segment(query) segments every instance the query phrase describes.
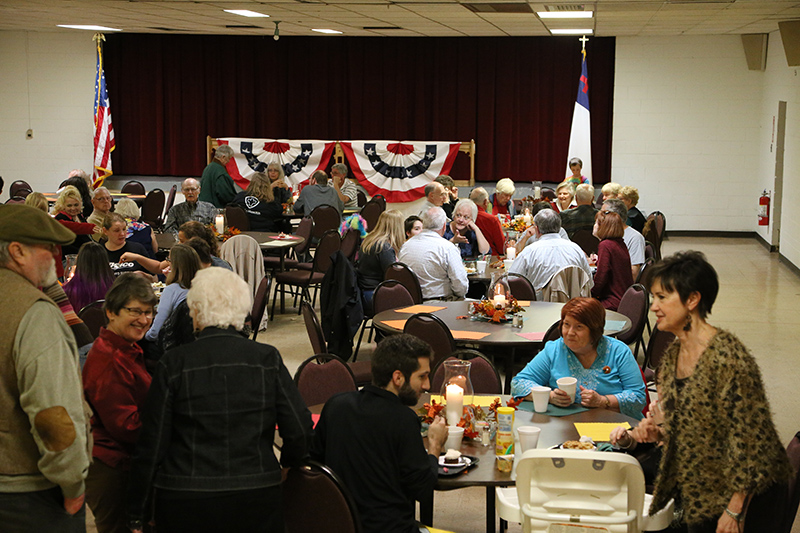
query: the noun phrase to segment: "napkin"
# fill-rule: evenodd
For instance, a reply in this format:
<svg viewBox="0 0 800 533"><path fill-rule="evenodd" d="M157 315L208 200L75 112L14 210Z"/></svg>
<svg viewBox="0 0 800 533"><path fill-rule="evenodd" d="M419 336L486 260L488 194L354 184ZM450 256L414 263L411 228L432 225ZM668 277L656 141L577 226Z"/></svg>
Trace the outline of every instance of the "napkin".
<svg viewBox="0 0 800 533"><path fill-rule="evenodd" d="M568 407L560 407L552 404L548 404L547 412L540 414L545 414L557 417L566 416L590 410L589 409L578 404L573 404ZM523 401L517 408L521 410L530 412L534 412L534 406L532 401Z"/></svg>
<svg viewBox="0 0 800 533"><path fill-rule="evenodd" d="M547 332L529 332L527 333L515 333L519 336L531 341L542 341L546 333Z"/></svg>
<svg viewBox="0 0 800 533"><path fill-rule="evenodd" d="M486 332L467 331L463 330L451 330L451 333L454 339L461 340L479 340L491 334Z"/></svg>
<svg viewBox="0 0 800 533"><path fill-rule="evenodd" d="M596 442L606 442L610 441L610 434L613 429L618 426L622 426L628 429L632 428L628 422L618 423L575 423L574 425L576 429L581 436L587 436Z"/></svg>
<svg viewBox="0 0 800 533"><path fill-rule="evenodd" d="M406 322L407 322L407 319L400 319L396 320L386 320L382 323L392 328L403 330Z"/></svg>
<svg viewBox="0 0 800 533"><path fill-rule="evenodd" d="M275 241L269 241L262 243L258 244L262 247L282 247L286 246L282 241L278 240L273 240Z"/></svg>
<svg viewBox="0 0 800 533"><path fill-rule="evenodd" d="M610 320L606 320L605 325L605 329L612 330L619 330L623 329L625 325L625 321Z"/></svg>
<svg viewBox="0 0 800 533"><path fill-rule="evenodd" d="M413 314L420 313L424 312L431 313L441 310L446 309L446 307L440 306L424 305L420 304L404 308L395 309L396 312L401 313L409 313Z"/></svg>
<svg viewBox="0 0 800 533"><path fill-rule="evenodd" d="M472 403L478 406L483 407L487 407L491 406L495 399L499 398L499 395L487 396L483 396L475 395ZM431 401L436 401L437 404L441 404L446 403L443 396L439 395L433 395L433 393L430 397Z"/></svg>
<svg viewBox="0 0 800 533"><path fill-rule="evenodd" d="M523 307L530 307L531 303L530 301L520 300L518 300L517 303L518 306Z"/></svg>

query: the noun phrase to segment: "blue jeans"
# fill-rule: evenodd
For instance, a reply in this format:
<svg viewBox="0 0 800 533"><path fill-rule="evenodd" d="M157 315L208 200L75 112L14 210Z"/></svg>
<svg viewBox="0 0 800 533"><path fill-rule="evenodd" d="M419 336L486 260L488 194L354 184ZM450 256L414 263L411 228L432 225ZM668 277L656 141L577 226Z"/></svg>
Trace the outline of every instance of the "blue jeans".
<svg viewBox="0 0 800 533"><path fill-rule="evenodd" d="M0 493L0 529L5 533L51 532L56 533L86 533L85 524L86 520L85 505L74 515L68 515L63 506L63 495L59 486L42 491L19 493Z"/></svg>

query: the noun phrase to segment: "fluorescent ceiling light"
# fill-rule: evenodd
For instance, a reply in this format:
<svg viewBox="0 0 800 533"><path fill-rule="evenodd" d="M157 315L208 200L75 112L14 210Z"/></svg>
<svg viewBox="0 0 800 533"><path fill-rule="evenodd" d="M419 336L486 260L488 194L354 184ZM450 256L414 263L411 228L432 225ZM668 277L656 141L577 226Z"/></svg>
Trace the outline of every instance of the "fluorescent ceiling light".
<svg viewBox="0 0 800 533"><path fill-rule="evenodd" d="M342 34L343 32L335 30L329 29L312 29L312 31L321 33L326 34Z"/></svg>
<svg viewBox="0 0 800 533"><path fill-rule="evenodd" d="M95 25L56 25L59 27L73 29L87 30L98 31L123 31L120 29L112 28L103 26Z"/></svg>
<svg viewBox="0 0 800 533"><path fill-rule="evenodd" d="M267 18L270 16L268 15L249 10L232 10L224 9L225 12L241 16L255 18L259 17L263 18Z"/></svg>
<svg viewBox="0 0 800 533"><path fill-rule="evenodd" d="M575 11L573 12L535 12L539 17L543 19L574 19L593 18L593 11Z"/></svg>
<svg viewBox="0 0 800 533"><path fill-rule="evenodd" d="M550 32L554 35L576 35L593 34L593 29L551 29Z"/></svg>

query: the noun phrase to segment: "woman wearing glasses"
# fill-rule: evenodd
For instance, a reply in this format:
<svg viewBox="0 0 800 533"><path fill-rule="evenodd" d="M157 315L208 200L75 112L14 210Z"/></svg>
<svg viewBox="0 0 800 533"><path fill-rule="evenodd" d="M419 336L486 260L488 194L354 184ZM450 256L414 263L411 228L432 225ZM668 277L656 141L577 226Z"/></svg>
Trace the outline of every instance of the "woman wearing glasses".
<svg viewBox="0 0 800 533"><path fill-rule="evenodd" d="M108 321L90 350L83 370L83 378L85 397L93 412L91 421L94 444L92 452L93 460L86 481L86 500L93 512L99 533L127 531L124 505L131 456L141 428L140 415L152 379L146 370L142 351L138 344L150 327L157 299L149 282L139 275L127 273L119 276L106 295L104 308Z"/></svg>

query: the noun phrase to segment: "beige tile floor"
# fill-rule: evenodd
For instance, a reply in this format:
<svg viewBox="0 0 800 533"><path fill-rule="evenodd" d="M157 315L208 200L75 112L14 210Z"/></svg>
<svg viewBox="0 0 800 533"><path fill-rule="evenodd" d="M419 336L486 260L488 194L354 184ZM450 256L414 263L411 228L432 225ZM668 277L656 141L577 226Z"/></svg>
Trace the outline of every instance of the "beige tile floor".
<svg viewBox="0 0 800 533"><path fill-rule="evenodd" d="M693 249L703 251L719 274L721 289L710 318L710 323L733 331L752 351L759 363L781 440L786 444L800 428L800 404L797 399L797 378L800 374L800 311L800 278L779 262L777 254L770 254L754 239L679 237L664 241L664 253L669 254L681 250ZM434 523L437 527L461 533L481 533L485 531L484 503L484 488L472 488L454 491L436 493ZM292 374L312 352L301 316L289 313L275 317L268 330L259 334L258 341L275 345L282 354L287 367ZM359 359L369 357L374 344L362 347ZM519 526L511 525L510 532L522 531ZM796 524L793 533L800 533L800 524Z"/></svg>

